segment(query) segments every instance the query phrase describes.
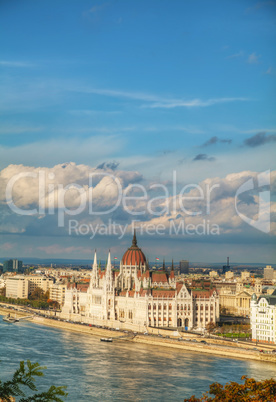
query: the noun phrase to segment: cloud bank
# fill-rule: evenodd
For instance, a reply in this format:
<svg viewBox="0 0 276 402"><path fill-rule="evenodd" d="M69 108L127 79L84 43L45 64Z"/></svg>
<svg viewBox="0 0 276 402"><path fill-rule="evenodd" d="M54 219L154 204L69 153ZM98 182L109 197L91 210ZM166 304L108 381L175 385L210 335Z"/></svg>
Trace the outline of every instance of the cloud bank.
<svg viewBox="0 0 276 402"><path fill-rule="evenodd" d="M129 233L132 229L133 221L138 221L137 225L162 225L167 230L173 225L178 226L185 220L185 224L200 225L205 220L210 225L219 225L220 235L238 236L241 241L245 241L248 235L258 235L257 231L242 220L235 208L236 202L240 212L254 220L258 219L259 192L264 190L258 188L242 193L240 197L236 197L238 189L246 182L252 180L257 185L258 172L246 171L230 174L223 178L216 177L208 178L197 184L190 184L178 182L178 191L173 195L165 182L149 182L137 171L112 170L104 163L104 169L85 165L78 165L74 163L66 163L47 168L38 168L21 165L11 165L1 171L0 176L0 233L13 234L24 236L39 236L43 235L68 237L68 222L73 216L65 214L65 227L59 228L57 222L58 211L60 207L58 200L58 187L67 188L65 199L66 208L69 212L75 209L80 205L81 197L79 192L69 186L74 184L80 187L85 195L93 200L93 212L88 205L78 214L72 218L78 220L78 225L105 225L109 227L115 224L124 226ZM5 192L10 179L21 174L25 175L17 180L13 188L13 201L19 208L26 209L45 207L45 213L41 214L37 213L31 216L22 216L12 212L7 205ZM271 201L271 235L276 233L276 228L274 220L276 209L276 203ZM45 190L39 198L37 175L42 173L45 180ZM126 200L116 204L118 200L118 182L123 192L128 196ZM275 191L276 179L276 174L274 170L271 174L271 190ZM27 178L26 173L35 176ZM88 180L92 174L93 182Z"/></svg>

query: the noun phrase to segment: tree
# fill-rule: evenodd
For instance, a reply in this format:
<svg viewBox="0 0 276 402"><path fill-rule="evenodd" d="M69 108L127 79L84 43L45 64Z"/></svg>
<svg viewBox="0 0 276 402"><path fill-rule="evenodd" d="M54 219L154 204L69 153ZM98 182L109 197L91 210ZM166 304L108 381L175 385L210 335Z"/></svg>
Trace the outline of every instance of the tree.
<svg viewBox="0 0 276 402"><path fill-rule="evenodd" d="M208 324L207 322L206 329L207 330L209 334L214 331L214 330L216 327L216 323L212 322L209 322Z"/></svg>
<svg viewBox="0 0 276 402"><path fill-rule="evenodd" d="M47 295L45 299L45 294L43 290L39 287L35 288L30 294L29 299L32 300L41 300L41 299L45 300L46 299L47 301Z"/></svg>
<svg viewBox="0 0 276 402"><path fill-rule="evenodd" d="M220 306L220 314L226 315L227 313L227 309L224 307Z"/></svg>
<svg viewBox="0 0 276 402"><path fill-rule="evenodd" d="M275 402L276 398L276 380L272 379L273 378L261 381L257 381L252 378L247 378L247 376L242 376L241 379L244 380L244 384L239 384L236 382L232 382L228 383L224 386L218 383L211 384L209 392L204 393L201 398L196 398L194 395L188 399L184 399L184 402L253 402ZM214 397L210 396L214 394Z"/></svg>
<svg viewBox="0 0 276 402"><path fill-rule="evenodd" d="M39 363L31 363L29 359L28 359L26 365L24 361L20 361L20 365L13 375L12 379L5 382L0 381L0 402L10 402L15 401L14 397L18 396L22 398L18 402L63 402L63 399L59 398L59 396L64 396L66 398L67 394L64 390L67 388L63 386L57 387L51 386L47 392L37 393L31 396L27 397L23 390L25 386L32 391L37 391L35 384L35 376L40 377L44 375L42 371L47 368L39 365Z"/></svg>
<svg viewBox="0 0 276 402"><path fill-rule="evenodd" d="M60 307L59 303L57 301L50 299L48 299L47 302L49 305L55 309L59 309Z"/></svg>

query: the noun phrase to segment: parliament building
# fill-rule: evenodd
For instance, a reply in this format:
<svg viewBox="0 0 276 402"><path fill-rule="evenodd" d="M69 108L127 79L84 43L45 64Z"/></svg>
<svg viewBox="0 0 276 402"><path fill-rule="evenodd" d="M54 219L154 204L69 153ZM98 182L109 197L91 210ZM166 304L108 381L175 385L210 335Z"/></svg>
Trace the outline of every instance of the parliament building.
<svg viewBox="0 0 276 402"><path fill-rule="evenodd" d="M112 328L128 329L140 331L146 331L151 327L178 329L187 330L196 329L204 329L208 323L219 321L219 298L216 289L202 290L188 290L184 283L176 280L173 265L170 272L162 271L151 271L143 252L138 246L135 232L134 232L132 244L124 254L121 261L119 270L112 269L110 252L109 251L106 267L102 270L95 253L90 282L89 285L73 283L69 283L65 292L65 300L60 317L73 321L105 326Z"/></svg>

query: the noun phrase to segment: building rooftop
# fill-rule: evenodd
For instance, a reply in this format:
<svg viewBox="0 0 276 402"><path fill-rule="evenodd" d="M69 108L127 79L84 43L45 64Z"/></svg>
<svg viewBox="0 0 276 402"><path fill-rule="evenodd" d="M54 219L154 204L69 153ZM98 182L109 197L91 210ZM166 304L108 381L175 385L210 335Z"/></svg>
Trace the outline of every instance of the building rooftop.
<svg viewBox="0 0 276 402"><path fill-rule="evenodd" d="M267 300L269 305L276 305L276 290L274 290L274 292L270 295L261 295L258 300L258 303L261 298L265 298Z"/></svg>

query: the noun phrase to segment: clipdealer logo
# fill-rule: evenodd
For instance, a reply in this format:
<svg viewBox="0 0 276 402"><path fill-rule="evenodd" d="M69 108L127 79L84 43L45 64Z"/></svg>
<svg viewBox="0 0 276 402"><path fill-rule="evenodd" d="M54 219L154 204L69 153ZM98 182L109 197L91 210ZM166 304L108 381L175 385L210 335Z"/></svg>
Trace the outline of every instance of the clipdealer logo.
<svg viewBox="0 0 276 402"><path fill-rule="evenodd" d="M36 215L41 216L57 214L58 227L65 227L65 216L80 216L83 212L96 218L102 215L100 226L94 223L88 224L86 219L85 224L74 219L69 220L69 234L74 232L85 235L89 234L94 237L94 233L101 234L110 234L110 227L113 235L117 232L124 233L129 229L132 221L137 221L137 217L146 217L140 220L140 230L148 234L159 234L165 231L172 235L186 234L191 235L220 235L220 228L215 221L215 204L211 205L212 194L221 185L208 183L200 184L188 184L177 190L177 184L176 171L173 172L171 191L163 184L152 184L146 187L137 183L129 184L124 188L118 177L108 172L94 172L88 175L88 182L85 186L75 183L63 184L58 182L53 172L46 174L45 170L41 169L36 172L22 172L10 178L6 187L6 202L10 209L18 215L32 216ZM240 185L233 197L233 207L240 219L257 230L266 233L270 233L270 169L257 175L257 183L251 178ZM14 187L22 185L21 179L27 185L26 180L33 180L38 190L37 197L31 207L23 209L18 206L14 195ZM258 196L254 196L254 203L258 203L258 213L253 217L247 216L243 209L241 210L239 197L253 190L259 190ZM104 223L104 216L112 217L113 212L118 208L123 210L132 217L127 225L123 226L115 222ZM99 179L105 182L103 193L99 195L98 187ZM158 191L157 197L152 197L152 191ZM105 203L107 193L109 203Z"/></svg>
<svg viewBox="0 0 276 402"><path fill-rule="evenodd" d="M241 185L237 191L235 197L235 209L240 218L249 225L262 232L266 233L270 233L270 190L259 191L259 195L258 197L259 201L257 218L253 219L248 217L238 210L238 197L242 194L248 191L255 189L253 178L251 178ZM270 186L270 170L262 172L257 175L257 189Z"/></svg>

